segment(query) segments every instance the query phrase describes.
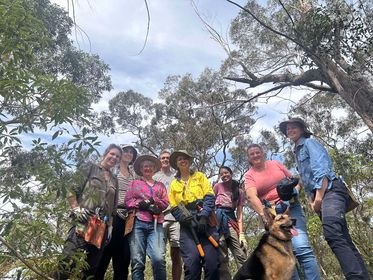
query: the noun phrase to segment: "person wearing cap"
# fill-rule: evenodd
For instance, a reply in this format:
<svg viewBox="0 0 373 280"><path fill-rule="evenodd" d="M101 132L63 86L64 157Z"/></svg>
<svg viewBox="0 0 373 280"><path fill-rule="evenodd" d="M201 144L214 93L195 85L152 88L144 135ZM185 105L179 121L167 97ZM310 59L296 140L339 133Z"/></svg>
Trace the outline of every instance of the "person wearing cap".
<svg viewBox="0 0 373 280"><path fill-rule="evenodd" d="M297 235L291 239L294 253L303 271L304 277L308 280L312 279L317 280L321 279L319 268L312 248L309 241L305 216L304 212L298 200L298 194L300 187L298 184L293 190L294 195L287 197L288 201L282 201L280 197L282 194L277 192L277 185L282 179L292 177L292 174L280 162L273 160L265 160L265 155L261 146L257 144L250 144L247 149L248 161L251 167L245 174L245 188L248 201L253 209L261 218L265 228L268 224L264 214L263 205L264 200L268 201L271 205L275 205L278 212L284 212L289 207L289 214L292 218L296 219L296 223L295 227ZM295 269L292 279L300 279L297 269Z"/></svg>
<svg viewBox="0 0 373 280"><path fill-rule="evenodd" d="M213 188L216 198L215 202L217 219L219 223L219 241L221 249L224 253L220 253L220 261L219 274L221 280L232 279L229 270L229 260L228 247L236 260L237 267L241 267L246 260L247 259L246 250L247 245L243 230L242 222L243 216L243 207L246 201L244 192L238 181L232 179L233 173L230 167L226 166L221 166L219 169L219 175L221 182L216 183Z"/></svg>
<svg viewBox="0 0 373 280"><path fill-rule="evenodd" d="M85 259L88 265L81 273L82 279L92 279L96 272L106 244L110 241L112 233L113 218L116 211L116 200L118 189L118 182L112 171L120 160L122 153L121 147L111 143L106 149L99 164L90 164L82 173L81 182L75 186L68 192L67 199L71 209L71 216L73 219L73 225L69 231L62 253L62 257L58 264L58 269L53 278L61 280L70 278L73 269L76 265L74 255L78 251L82 251L86 253ZM100 232L102 239L100 245L86 237L91 220L96 222L99 221L101 225L105 224L104 229L104 233L96 228L95 233Z"/></svg>
<svg viewBox="0 0 373 280"><path fill-rule="evenodd" d="M191 165L193 157L185 150L180 150L172 153L170 157L170 165L177 171L175 178L171 183L169 194L170 205L172 208L171 212L174 216L176 220L180 222L180 248L182 257L184 264L184 280L201 279L202 267L204 271L204 278L214 280L219 278L218 268L219 264L219 253L218 248L214 247L208 237L213 237L216 244L217 234L216 225L209 224L209 217L213 214L215 206L215 198L213 190L205 174L201 172L192 170ZM201 256L200 246L203 249L204 257ZM196 241L200 243L198 249Z"/></svg>
<svg viewBox="0 0 373 280"><path fill-rule="evenodd" d="M134 169L136 173L141 178L132 181L126 194L125 199L125 206L130 210L134 210L136 218L134 222L133 229L129 236L131 257L131 272L133 280L143 280L146 260L146 255L148 255L151 261L154 278L156 280L166 280L165 244L164 239L164 234L162 225L164 218L162 211L166 209L169 204L168 201L167 190L164 184L153 179L154 173L160 170L160 162L156 157L149 155L142 155L137 158L134 163Z"/></svg>
<svg viewBox="0 0 373 280"><path fill-rule="evenodd" d="M170 206L165 211L164 221L163 226L165 236L168 241L169 239L170 249L170 253L172 265L172 280L180 280L182 273L182 262L180 250L180 224L176 221L174 217L170 212ZM170 165L170 151L166 150L162 150L159 157L161 164L161 170L156 173L153 177L156 181L162 182L166 187L168 192L169 192L171 181L175 178L175 174Z"/></svg>
<svg viewBox="0 0 373 280"><path fill-rule="evenodd" d="M325 147L316 140L310 137L312 134L303 120L299 118L292 118L288 120L280 123L279 127L281 132L291 140L295 145L295 152L297 168L300 175L302 184L306 192L311 208L318 214L322 221L324 237L337 258L339 262L343 273L346 279L370 279L368 271L360 254L354 244L350 236L345 215L347 211L349 202L349 196L347 188L343 181L337 177L333 170L332 161Z"/></svg>
<svg viewBox="0 0 373 280"><path fill-rule="evenodd" d="M124 234L125 224L125 220L128 213L124 203L124 198L129 186L130 182L136 178L133 170L131 167L137 156L137 150L132 145L126 144L121 144L122 154L121 160L119 166L119 172L117 176L118 182L117 214L114 216L112 237L109 244L105 248L97 270L95 276L95 280L103 280L111 259L112 259L113 273L113 280L120 280L128 278L128 272L130 261L130 251L128 238Z"/></svg>

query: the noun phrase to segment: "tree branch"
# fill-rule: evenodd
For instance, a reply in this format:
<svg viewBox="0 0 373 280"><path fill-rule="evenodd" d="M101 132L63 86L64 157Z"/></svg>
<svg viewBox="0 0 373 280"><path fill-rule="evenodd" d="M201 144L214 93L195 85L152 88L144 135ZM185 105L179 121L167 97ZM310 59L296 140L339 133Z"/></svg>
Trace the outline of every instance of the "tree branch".
<svg viewBox="0 0 373 280"><path fill-rule="evenodd" d="M324 78L319 69L311 69L297 75L290 73L279 74L275 75L266 75L255 80L246 78L232 77L224 77L225 79L237 82L249 84L251 88L267 83L286 83L286 86L305 86L320 90L325 90L333 92L337 92L331 87L320 87L309 82L315 81L319 81L327 84L328 81Z"/></svg>
<svg viewBox="0 0 373 280"><path fill-rule="evenodd" d="M15 256L31 270L44 279L53 280L53 278L49 277L41 272L30 264L28 262L21 254L17 252L17 250L12 247L1 235L0 237L0 241L11 251L12 251Z"/></svg>

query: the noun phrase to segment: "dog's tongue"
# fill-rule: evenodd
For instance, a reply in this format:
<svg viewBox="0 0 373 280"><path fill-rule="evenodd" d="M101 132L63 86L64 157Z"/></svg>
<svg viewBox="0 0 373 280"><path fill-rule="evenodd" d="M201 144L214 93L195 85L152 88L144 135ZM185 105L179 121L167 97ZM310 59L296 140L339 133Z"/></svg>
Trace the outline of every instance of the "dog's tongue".
<svg viewBox="0 0 373 280"><path fill-rule="evenodd" d="M298 236L298 232L295 228L293 225L293 228L292 226L290 230L292 235L294 236Z"/></svg>

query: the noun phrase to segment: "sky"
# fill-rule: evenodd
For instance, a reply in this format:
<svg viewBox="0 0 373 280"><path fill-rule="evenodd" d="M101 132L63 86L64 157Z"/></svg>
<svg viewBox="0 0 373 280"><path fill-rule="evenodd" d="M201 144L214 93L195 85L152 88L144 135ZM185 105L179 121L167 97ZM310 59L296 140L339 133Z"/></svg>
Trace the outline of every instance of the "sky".
<svg viewBox="0 0 373 280"><path fill-rule="evenodd" d="M154 99L169 75L183 75L190 72L195 78L207 67L217 70L227 55L219 44L212 39L195 12L190 0L148 0L150 15L150 28L147 42L144 50L138 54L142 48L145 40L148 21L145 2L141 0L74 0L75 22L84 33L77 29L73 31L72 39L80 49L99 55L111 68L110 74L112 79L113 90L105 93L99 103L93 105L94 110L101 111L108 108L108 101L119 92L131 89ZM231 20L239 13L238 8L224 0L194 0L195 5L202 16L221 34L227 37ZM260 105L259 113L261 117L254 128L257 132L263 128L270 129L286 116L289 106L288 102L272 99L270 103ZM109 137L99 136L103 143L127 143L135 141L128 135L114 135ZM72 0L52 0L57 4L65 8L73 16ZM295 95L290 91L283 97L288 98ZM244 5L246 1L242 0L236 0L239 4Z"/></svg>

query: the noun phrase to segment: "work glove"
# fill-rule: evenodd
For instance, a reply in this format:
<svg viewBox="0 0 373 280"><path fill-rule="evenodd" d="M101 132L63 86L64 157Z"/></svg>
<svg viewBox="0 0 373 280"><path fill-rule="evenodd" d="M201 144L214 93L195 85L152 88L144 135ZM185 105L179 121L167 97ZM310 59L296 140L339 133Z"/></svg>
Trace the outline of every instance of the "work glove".
<svg viewBox="0 0 373 280"><path fill-rule="evenodd" d="M148 199L147 199L140 201L138 205L139 209L144 210L149 210L150 205L153 204L154 204L154 199L152 198Z"/></svg>
<svg viewBox="0 0 373 280"><path fill-rule="evenodd" d="M72 215L76 221L80 222L81 223L86 223L88 219L90 212L88 209L78 206L77 206L73 208L72 209Z"/></svg>
<svg viewBox="0 0 373 280"><path fill-rule="evenodd" d="M240 233L239 236L239 241L240 245L244 250L245 252L247 249L247 242L245 237L243 233Z"/></svg>
<svg viewBox="0 0 373 280"><path fill-rule="evenodd" d="M285 212L289 207L290 206L289 202L280 201L276 203L275 208L276 214L281 214L285 213Z"/></svg>
<svg viewBox="0 0 373 280"><path fill-rule="evenodd" d="M300 179L292 177L290 178L285 178L278 182L276 188L279 198L284 201L289 201L293 196L293 191L294 187L298 184L299 180Z"/></svg>
<svg viewBox="0 0 373 280"><path fill-rule="evenodd" d="M129 210L125 209L120 208L122 209L117 209L116 211L118 216L123 220L127 220L126 219L128 216L128 211Z"/></svg>
<svg viewBox="0 0 373 280"><path fill-rule="evenodd" d="M208 219L206 216L200 216L198 222L198 232L203 233L205 233L207 231Z"/></svg>
<svg viewBox="0 0 373 280"><path fill-rule="evenodd" d="M192 216L189 211L187 213L186 211L184 212L177 206L175 207L173 207L170 212L174 216L177 221L181 223L184 222L192 220Z"/></svg>
<svg viewBox="0 0 373 280"><path fill-rule="evenodd" d="M162 213L162 212L155 204L151 204L149 207L149 209L154 215L158 215Z"/></svg>

